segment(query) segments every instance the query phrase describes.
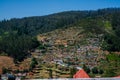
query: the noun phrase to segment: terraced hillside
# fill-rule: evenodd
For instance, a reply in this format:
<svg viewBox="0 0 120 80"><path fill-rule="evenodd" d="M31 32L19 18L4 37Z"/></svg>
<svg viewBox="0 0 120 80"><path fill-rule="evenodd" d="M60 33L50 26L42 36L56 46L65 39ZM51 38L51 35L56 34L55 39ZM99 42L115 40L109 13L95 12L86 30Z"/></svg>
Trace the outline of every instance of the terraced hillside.
<svg viewBox="0 0 120 80"><path fill-rule="evenodd" d="M74 73L73 72L82 67L91 77L97 77L95 76L106 77L111 77L119 75L120 73L119 68L120 70L120 54L118 54L120 51L120 8L106 8L108 9L103 9L92 11L68 11L54 14L45 16L27 17L19 19L15 19L7 20L0 21L0 54L1 56L3 52L6 56L12 57L10 64L11 62L11 68L12 66L13 60L17 67L15 71L17 73L15 74L24 73L27 75L26 78L34 77L35 78L48 78L55 77L53 78L60 77L72 77ZM4 64L3 62L1 65ZM61 72L64 71L63 73Z"/></svg>

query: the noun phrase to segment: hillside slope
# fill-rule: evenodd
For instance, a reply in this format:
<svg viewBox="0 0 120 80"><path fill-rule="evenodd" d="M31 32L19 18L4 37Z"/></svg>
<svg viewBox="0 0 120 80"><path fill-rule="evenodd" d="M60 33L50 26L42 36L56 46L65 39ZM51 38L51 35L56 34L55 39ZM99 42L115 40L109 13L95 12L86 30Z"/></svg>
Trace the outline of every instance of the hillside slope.
<svg viewBox="0 0 120 80"><path fill-rule="evenodd" d="M49 69L54 70L54 74L60 73L59 74L59 75L64 74L64 72L62 72L62 68L63 68L65 72L65 76L67 73L67 78L70 73L70 71L71 67L80 68L78 67L83 67L87 73L89 73L90 76L94 77L98 75L105 77L111 77L119 75L120 73L119 68L120 70L120 54L115 54L120 52L120 8L109 8L105 9L101 9L93 11L68 11L49 15L45 16L27 17L19 19L4 20L0 22L0 54L1 56L3 52L14 59L8 59L5 57L0 59L2 59L11 60L11 66L14 60L15 63L20 63L18 70L20 67L26 67L27 71L25 69L25 72L32 71L34 72L34 68L39 68L36 70L40 69L39 71L35 72L38 76L42 68L44 72L43 77L45 77L44 75ZM32 60L37 60L39 65L34 65L35 62L30 59L34 57L37 58ZM25 58L28 58L27 63L29 64L26 64L26 60L24 63ZM58 63L60 66L57 67ZM4 64L3 61L1 65ZM47 73L47 78L49 77ZM52 64L54 65L49 65ZM66 71L68 70L69 72ZM55 77L57 76L56 74Z"/></svg>
<svg viewBox="0 0 120 80"><path fill-rule="evenodd" d="M71 27L59 29L49 32L41 34L40 34L37 36L38 40L39 41L43 43L46 51L45 53L40 52L43 50L45 49L38 47L40 48L37 49L41 51L39 52L36 52L37 55L38 53L37 58L39 58L40 57L42 61L46 62L47 63L53 64L54 61L54 64L57 59L59 64L65 66L66 64L68 69L70 66L79 67L83 67L88 74L92 77L98 76L99 75L101 77L111 77L120 74L120 71L117 69L120 69L120 56L118 53L114 52L109 52L105 50L105 52L102 48L102 46L104 42L104 31L102 34L102 32L98 34L89 32L85 32L84 27L73 26ZM97 73L93 73L93 69L96 68L97 68L98 72ZM106 33L112 30L107 29ZM59 63L59 61L63 61L63 63ZM109 28L105 26L105 30L107 28ZM84 65L88 67L84 68ZM110 71L111 71L111 73L107 73ZM112 33L111 31L110 35ZM98 71L101 70L101 72ZM111 27L110 25L109 27ZM89 70L90 68L90 72Z"/></svg>
<svg viewBox="0 0 120 80"><path fill-rule="evenodd" d="M0 22L0 30L1 32L6 31L15 30L13 31L18 31L20 35L22 33L26 34L33 35L35 35L36 34L48 32L59 28L66 27L69 25L74 24L82 19L90 17L88 18L94 18L94 19L98 18L107 21L105 20L111 21L112 19L113 14L118 13L120 13L120 8L107 8L105 9L94 10L88 11L69 11L53 14L45 16L28 17L27 17L19 19L15 18L14 18L10 20L4 20Z"/></svg>

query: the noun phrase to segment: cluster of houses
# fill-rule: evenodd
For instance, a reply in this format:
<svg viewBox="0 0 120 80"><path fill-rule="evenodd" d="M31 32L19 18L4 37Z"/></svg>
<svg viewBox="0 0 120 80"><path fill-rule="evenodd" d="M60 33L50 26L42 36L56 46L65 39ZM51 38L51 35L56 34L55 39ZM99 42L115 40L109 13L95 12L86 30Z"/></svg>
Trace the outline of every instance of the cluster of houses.
<svg viewBox="0 0 120 80"><path fill-rule="evenodd" d="M95 67L95 66L99 65L99 61L100 59L104 59L105 57L104 58L104 53L100 48L100 39L98 38L88 38L86 39L87 43L86 45L81 45L78 43L76 43L76 40L72 38L73 39L60 39L54 38L43 36L39 35L41 36L38 36L38 40L44 45L48 45L45 53L43 55L42 51L44 50L36 49L32 54L32 56L36 58L41 59L42 63L53 63L63 66L73 66L77 68L79 68L85 64L91 68ZM28 75L34 75L31 73L19 73L15 74L15 75L18 80L22 77L24 77ZM1 77L3 80L8 79L9 76L14 77L14 75L10 74L4 74L6 75L1 75ZM62 48L59 48L59 45L62 45ZM79 45L79 47L76 47L76 45ZM28 65L30 64L25 63Z"/></svg>
<svg viewBox="0 0 120 80"><path fill-rule="evenodd" d="M55 39L48 37L48 38L45 36L39 36L39 42L40 40L43 44L47 44L51 45L50 48L48 46L48 53L47 51L45 55L44 56L44 60L42 61L51 62L57 62L55 61L56 59L60 62L57 64L63 65L65 63L65 64L69 64L75 66L83 66L81 65L85 64L90 67L91 67L91 68L96 66L99 65L99 61L102 57L104 60L105 56L104 58L104 53L100 48L100 39L95 37L96 38L88 38L86 39L87 43L86 45L79 45L79 47L75 47L76 40L74 39L59 39L53 38ZM64 48L60 49L57 45L63 45ZM79 44L78 42L77 44ZM62 63L63 61L64 63Z"/></svg>

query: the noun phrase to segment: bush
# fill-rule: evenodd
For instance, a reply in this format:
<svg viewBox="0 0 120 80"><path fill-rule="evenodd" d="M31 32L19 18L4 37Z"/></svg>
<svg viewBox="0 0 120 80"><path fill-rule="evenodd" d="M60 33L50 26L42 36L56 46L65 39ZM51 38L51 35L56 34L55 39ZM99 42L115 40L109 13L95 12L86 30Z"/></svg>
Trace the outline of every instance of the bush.
<svg viewBox="0 0 120 80"><path fill-rule="evenodd" d="M86 72L86 73L90 73L91 71L89 67L87 67L84 63L83 68Z"/></svg>
<svg viewBox="0 0 120 80"><path fill-rule="evenodd" d="M53 73L52 69L47 70L49 71L49 77L52 78L53 78L52 72Z"/></svg>
<svg viewBox="0 0 120 80"><path fill-rule="evenodd" d="M77 71L77 69L73 67L73 68L70 69L70 78L73 78L73 76Z"/></svg>
<svg viewBox="0 0 120 80"><path fill-rule="evenodd" d="M95 66L92 70L93 75L94 74L98 74L98 68L96 67Z"/></svg>
<svg viewBox="0 0 120 80"><path fill-rule="evenodd" d="M9 70L3 67L2 70L2 74L7 74L5 73L9 72Z"/></svg>
<svg viewBox="0 0 120 80"><path fill-rule="evenodd" d="M107 71L106 69L105 76L106 77L115 77L116 75L115 71L112 69L108 69Z"/></svg>
<svg viewBox="0 0 120 80"><path fill-rule="evenodd" d="M38 64L38 63L36 59L37 58L32 58L30 66L30 70L31 70L36 67L34 66Z"/></svg>
<svg viewBox="0 0 120 80"><path fill-rule="evenodd" d="M101 68L99 71L99 74L103 74L104 72Z"/></svg>

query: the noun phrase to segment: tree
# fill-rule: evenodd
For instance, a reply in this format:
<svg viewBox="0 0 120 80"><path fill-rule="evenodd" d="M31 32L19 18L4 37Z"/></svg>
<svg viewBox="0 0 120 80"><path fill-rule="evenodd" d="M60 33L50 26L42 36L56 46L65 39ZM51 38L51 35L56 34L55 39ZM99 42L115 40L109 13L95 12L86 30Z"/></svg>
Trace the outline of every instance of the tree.
<svg viewBox="0 0 120 80"><path fill-rule="evenodd" d="M33 62L31 62L30 67L30 72L34 67L35 69L35 63Z"/></svg>
<svg viewBox="0 0 120 80"><path fill-rule="evenodd" d="M103 74L104 72L101 68L99 71L99 74Z"/></svg>
<svg viewBox="0 0 120 80"><path fill-rule="evenodd" d="M36 59L36 58L33 57L32 59L32 63L33 61L35 65L36 64L37 66L38 63Z"/></svg>
<svg viewBox="0 0 120 80"><path fill-rule="evenodd" d="M2 74L7 74L5 73L9 72L9 70L3 67L2 70Z"/></svg>
<svg viewBox="0 0 120 80"><path fill-rule="evenodd" d="M73 67L71 68L70 69L70 78L73 78L73 76L77 71L77 69Z"/></svg>
<svg viewBox="0 0 120 80"><path fill-rule="evenodd" d="M98 68L96 67L95 66L92 70L93 75L94 74L98 74Z"/></svg>
<svg viewBox="0 0 120 80"><path fill-rule="evenodd" d="M90 68L88 67L84 64L83 65L83 69L88 73L90 73Z"/></svg>
<svg viewBox="0 0 120 80"><path fill-rule="evenodd" d="M120 37L120 13L116 12L117 13L113 14L112 21L112 25L114 32L115 30L116 35Z"/></svg>
<svg viewBox="0 0 120 80"><path fill-rule="evenodd" d="M30 66L30 70L32 70L34 67L35 69L35 67L38 63L36 59L37 58L32 58Z"/></svg>
<svg viewBox="0 0 120 80"><path fill-rule="evenodd" d="M52 78L53 78L52 72L53 73L52 69L49 69L49 77Z"/></svg>
<svg viewBox="0 0 120 80"><path fill-rule="evenodd" d="M106 71L104 76L107 77L115 77L116 75L115 71L113 70L115 69L110 69L106 70Z"/></svg>

